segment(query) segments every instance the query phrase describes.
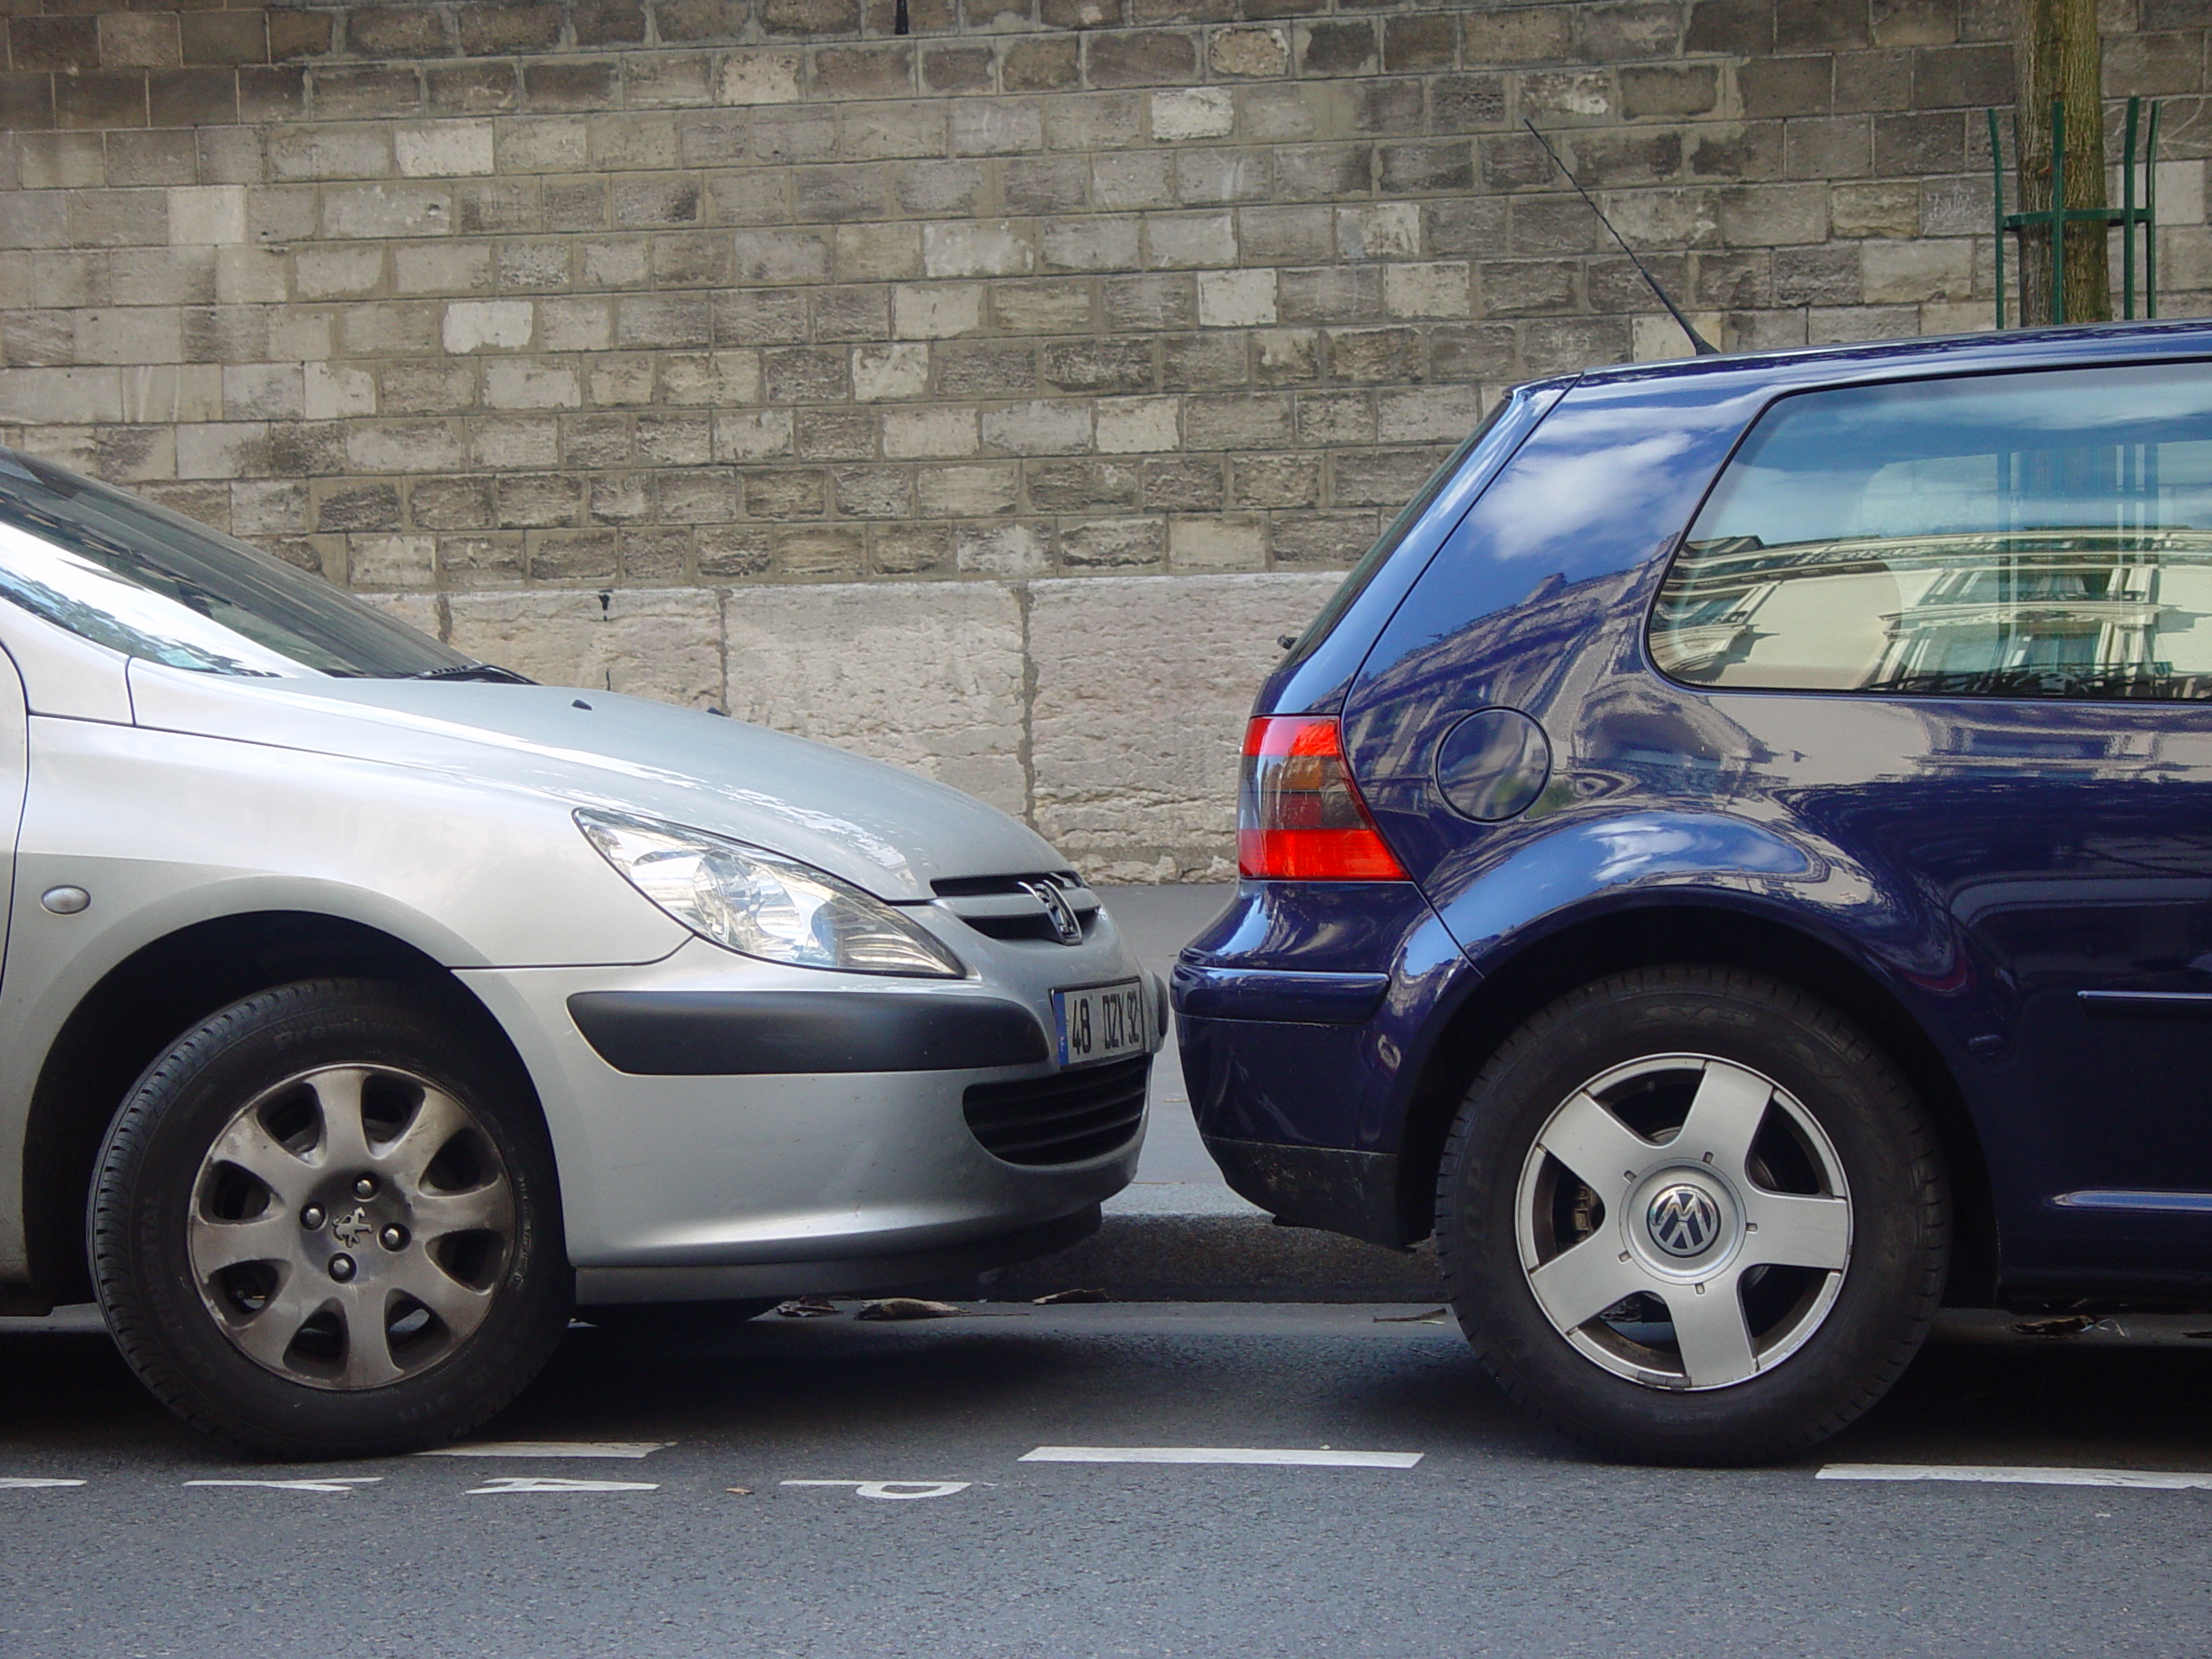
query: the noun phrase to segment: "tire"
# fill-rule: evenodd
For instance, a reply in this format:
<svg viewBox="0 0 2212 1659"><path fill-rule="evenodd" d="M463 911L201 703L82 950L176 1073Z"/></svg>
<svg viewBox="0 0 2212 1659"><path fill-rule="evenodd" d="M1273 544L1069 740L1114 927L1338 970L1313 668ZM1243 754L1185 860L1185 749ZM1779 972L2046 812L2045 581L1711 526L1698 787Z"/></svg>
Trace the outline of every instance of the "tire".
<svg viewBox="0 0 2212 1659"><path fill-rule="evenodd" d="M447 1003L399 985L334 980L289 984L234 1003L185 1035L140 1077L110 1129L98 1166L87 1230L97 1295L121 1353L153 1393L195 1427L250 1451L294 1459L383 1454L439 1443L470 1430L509 1402L536 1375L565 1329L570 1291L550 1141L525 1085L465 1033Z"/></svg>
<svg viewBox="0 0 2212 1659"><path fill-rule="evenodd" d="M1721 967L1673 966L1621 974L1580 988L1536 1014L1493 1054L1469 1090L1443 1151L1437 1194L1437 1243L1453 1308L1471 1345L1508 1395L1537 1416L1607 1455L1637 1462L1725 1465L1770 1460L1801 1452L1841 1429L1880 1398L1915 1354L1939 1302L1948 1262L1949 1205L1939 1149L1906 1082L1883 1051L1834 1008L1782 984Z"/></svg>

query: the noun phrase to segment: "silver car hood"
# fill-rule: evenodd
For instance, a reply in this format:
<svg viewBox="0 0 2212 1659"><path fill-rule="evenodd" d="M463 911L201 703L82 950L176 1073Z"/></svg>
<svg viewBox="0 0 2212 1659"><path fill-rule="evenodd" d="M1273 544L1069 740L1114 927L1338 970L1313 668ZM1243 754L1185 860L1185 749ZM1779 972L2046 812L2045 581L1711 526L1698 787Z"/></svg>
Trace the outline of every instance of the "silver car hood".
<svg viewBox="0 0 2212 1659"><path fill-rule="evenodd" d="M480 785L537 792L571 804L624 811L709 830L798 858L891 900L929 899L935 880L1054 871L1065 864L1043 839L1013 818L968 794L882 763L734 720L610 692L500 683L323 678L245 679L175 670L134 660L129 668L134 718L143 727L448 772Z"/></svg>

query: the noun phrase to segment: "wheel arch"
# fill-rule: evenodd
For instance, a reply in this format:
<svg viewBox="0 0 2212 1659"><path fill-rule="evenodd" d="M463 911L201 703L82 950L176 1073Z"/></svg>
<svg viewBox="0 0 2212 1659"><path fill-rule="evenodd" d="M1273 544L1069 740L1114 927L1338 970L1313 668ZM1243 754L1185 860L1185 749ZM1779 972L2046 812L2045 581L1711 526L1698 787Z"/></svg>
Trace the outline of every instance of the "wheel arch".
<svg viewBox="0 0 2212 1659"><path fill-rule="evenodd" d="M107 1128L137 1079L168 1047L206 1017L249 995L300 980L336 977L372 979L423 988L441 999L511 1074L536 1111L543 1112L528 1069L503 1027L460 978L416 945L359 921L309 911L263 911L198 921L146 943L113 966L83 995L60 1026L38 1071L27 1115L21 1169L26 1256L34 1292L51 1305L86 1300L92 1294L86 1249L86 1208Z"/></svg>
<svg viewBox="0 0 2212 1659"><path fill-rule="evenodd" d="M1694 902L1636 906L1573 923L1530 943L1473 982L1433 1046L1410 1096L1399 1160L1399 1211L1408 1238L1419 1238L1431 1229L1437 1173L1452 1122L1476 1073L1508 1036L1536 1011L1570 990L1610 974L1665 963L1704 963L1758 973L1822 998L1866 1027L1904 1071L1936 1130L1950 1179L1955 1234L1947 1304L1985 1306L1993 1301L1999 1268L1999 1246L1985 1154L1967 1107L1949 1067L1918 1020L1873 973L1813 931L1724 906Z"/></svg>

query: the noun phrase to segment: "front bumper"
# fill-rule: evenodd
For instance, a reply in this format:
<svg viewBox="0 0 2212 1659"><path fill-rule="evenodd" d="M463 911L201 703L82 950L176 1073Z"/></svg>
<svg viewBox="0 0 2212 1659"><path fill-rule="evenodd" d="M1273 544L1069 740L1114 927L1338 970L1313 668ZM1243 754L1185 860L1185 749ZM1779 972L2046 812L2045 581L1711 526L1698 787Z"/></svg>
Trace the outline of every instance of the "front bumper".
<svg viewBox="0 0 2212 1659"><path fill-rule="evenodd" d="M804 1295L884 1292L933 1281L957 1279L1067 1249L1097 1230L1103 1218L1097 1204L1054 1221L968 1243L897 1251L886 1255L721 1266L580 1268L576 1273L576 1302L582 1306L742 1300Z"/></svg>
<svg viewBox="0 0 2212 1659"><path fill-rule="evenodd" d="M645 1076L744 1076L927 1071L1033 1065L1050 1058L1052 1050L1035 1017L1019 1003L995 997L933 998L896 993L844 990L832 995L802 991L621 990L575 993L567 999L568 1012L594 1052L620 1072Z"/></svg>
<svg viewBox="0 0 2212 1659"><path fill-rule="evenodd" d="M1066 1078L1085 1084L1109 1068L1058 1069L1049 1038L1052 989L1142 975L1107 924L1079 946L985 950L961 942L978 976L963 981L899 981L776 968L691 941L662 962L632 967L464 970L461 976L510 1033L537 1085L556 1147L569 1249L582 1301L639 1301L875 1288L957 1274L1059 1248L1096 1225L1097 1206L1134 1177L1145 1120L1109 1149L1050 1164L1012 1162L988 1151L969 1121L971 1088L1032 1083L1046 1097ZM1165 1027L1165 988L1147 981L1156 1010L1140 1071L1156 1051Z"/></svg>

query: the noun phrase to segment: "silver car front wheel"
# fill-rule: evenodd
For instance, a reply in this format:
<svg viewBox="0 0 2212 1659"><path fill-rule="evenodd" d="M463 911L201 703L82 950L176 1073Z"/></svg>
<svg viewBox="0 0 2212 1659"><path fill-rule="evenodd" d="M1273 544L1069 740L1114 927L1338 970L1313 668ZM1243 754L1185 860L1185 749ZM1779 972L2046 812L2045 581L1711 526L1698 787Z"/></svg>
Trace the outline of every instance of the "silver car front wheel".
<svg viewBox="0 0 2212 1659"><path fill-rule="evenodd" d="M191 1423L252 1449L294 1458L380 1453L430 1444L470 1429L511 1399L540 1368L566 1326L569 1292L551 1146L526 1077L484 1014L451 988L332 979L282 986L233 1003L187 1033L145 1073L111 1127L92 1198L90 1236L95 1284L118 1346L147 1386Z"/></svg>

